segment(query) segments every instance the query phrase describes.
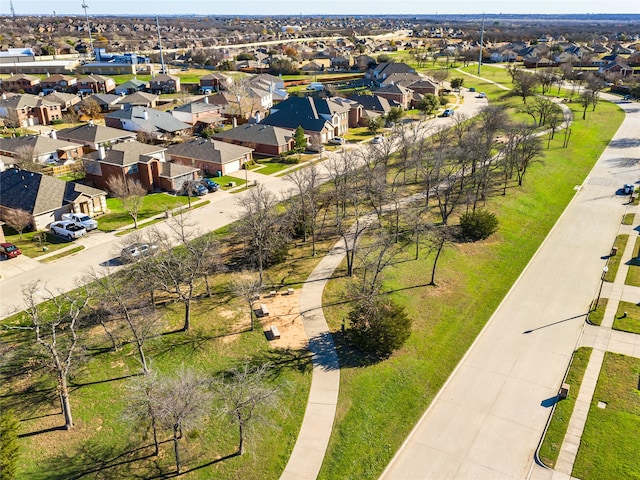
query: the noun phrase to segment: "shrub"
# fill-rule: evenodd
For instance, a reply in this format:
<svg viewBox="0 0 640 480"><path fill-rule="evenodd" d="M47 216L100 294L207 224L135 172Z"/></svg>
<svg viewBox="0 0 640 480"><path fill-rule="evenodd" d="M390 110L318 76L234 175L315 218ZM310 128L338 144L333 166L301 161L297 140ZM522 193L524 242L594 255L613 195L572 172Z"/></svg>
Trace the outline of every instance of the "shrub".
<svg viewBox="0 0 640 480"><path fill-rule="evenodd" d="M411 332L411 320L406 313L403 307L398 305L389 298L377 298L370 300L360 300L349 314L350 329L346 332L348 340L364 351L383 356L387 356L402 346L408 338Z"/></svg>
<svg viewBox="0 0 640 480"><path fill-rule="evenodd" d="M484 240L497 231L499 222L495 214L491 212L483 210L477 210L474 212L468 212L462 215L460 219L461 234L463 238L473 241Z"/></svg>

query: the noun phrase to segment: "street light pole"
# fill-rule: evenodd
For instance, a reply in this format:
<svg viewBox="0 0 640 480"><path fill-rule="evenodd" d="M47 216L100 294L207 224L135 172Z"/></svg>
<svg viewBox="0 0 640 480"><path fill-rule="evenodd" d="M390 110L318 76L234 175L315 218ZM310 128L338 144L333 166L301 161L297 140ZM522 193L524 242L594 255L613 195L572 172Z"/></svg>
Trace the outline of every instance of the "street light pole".
<svg viewBox="0 0 640 480"><path fill-rule="evenodd" d="M605 265L602 272L601 276L601 280L600 284L596 301L594 310L597 310L602 290L605 277L608 271L608 265Z"/></svg>

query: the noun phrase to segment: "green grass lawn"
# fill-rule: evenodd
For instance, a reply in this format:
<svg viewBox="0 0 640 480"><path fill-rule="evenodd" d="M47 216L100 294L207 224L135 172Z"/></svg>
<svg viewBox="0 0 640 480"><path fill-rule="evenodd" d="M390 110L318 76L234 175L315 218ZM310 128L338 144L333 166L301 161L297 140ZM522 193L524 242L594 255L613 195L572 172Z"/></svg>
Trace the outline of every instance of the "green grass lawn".
<svg viewBox="0 0 640 480"><path fill-rule="evenodd" d="M608 303L608 298L597 298L595 304L591 307L594 309L589 312L588 317L589 321L594 325L600 326L604 317L605 310Z"/></svg>
<svg viewBox="0 0 640 480"><path fill-rule="evenodd" d="M625 281L625 284L633 286L640 286L640 258L638 258L640 255L640 237L636 237L632 257L627 263L629 267Z"/></svg>
<svg viewBox="0 0 640 480"><path fill-rule="evenodd" d="M624 225L632 225L634 222L635 218L635 214L633 213L628 213L624 215L622 223Z"/></svg>
<svg viewBox="0 0 640 480"><path fill-rule="evenodd" d="M52 262L65 257L79 252L85 249L85 247L81 245L68 250L67 250L58 254L54 255L51 256L41 260L42 262L47 263Z"/></svg>
<svg viewBox="0 0 640 480"><path fill-rule="evenodd" d="M23 255L32 258L36 258L40 256L60 249L69 246L72 242L45 231L29 232L23 233L22 238L10 228L5 226L5 238L7 242L15 244L21 250ZM37 235L41 237L42 241L36 239Z"/></svg>
<svg viewBox="0 0 640 480"><path fill-rule="evenodd" d="M539 451L539 457L542 462L550 468L554 468L556 462L564 439L580 388L582 380L588 364L592 350L591 348L581 347L574 354L572 358L570 367L565 382L570 385L569 394L566 399L558 401L555 407L542 444Z"/></svg>
<svg viewBox="0 0 640 480"><path fill-rule="evenodd" d="M281 172L281 171L296 165L292 163L282 163L275 160L267 160L259 162L265 166L255 171L265 175L270 175Z"/></svg>
<svg viewBox="0 0 640 480"><path fill-rule="evenodd" d="M618 479L640 478L640 458L637 453L638 447L638 431L640 431L640 396L638 392L638 380L640 373L640 359L607 352L605 355L597 386L591 404L587 420L572 473L573 477L583 480ZM598 408L598 402L606 402L606 409Z"/></svg>
<svg viewBox="0 0 640 480"><path fill-rule="evenodd" d="M185 196L175 196L162 193L145 195L143 204L138 214L138 222L162 213L167 210L188 204L188 198ZM124 209L120 200L116 198L107 198L107 206L109 213L97 218L98 222L98 228L102 231L110 232L134 223L131 217Z"/></svg>
<svg viewBox="0 0 640 480"><path fill-rule="evenodd" d="M235 187L227 186L231 182L235 182L236 187L242 185L244 185L246 182L245 178L242 178L228 175L224 175L219 177L211 177L211 179L220 185L223 190L227 190ZM242 175L244 172L238 172L238 175Z"/></svg>
<svg viewBox="0 0 640 480"><path fill-rule="evenodd" d="M604 281L609 282L614 282L620 263L622 259L623 252L625 251L626 245L629 238L629 234L621 234L616 237L613 246L617 248L617 255L610 257L607 263L607 271L604 276Z"/></svg>
<svg viewBox="0 0 640 480"><path fill-rule="evenodd" d="M488 319L575 194L572 186L582 183L624 117L622 111L613 104L601 104L587 121L576 120L572 131L581 141L571 142L568 149L563 149L558 135L545 152L544 163L533 166L522 188L514 188L506 196L490 198L486 207L497 214L500 224L499 232L487 242L460 245L444 250L436 280L439 288L427 287L432 259L424 254L419 261L399 263L387 272L384 290L393 292L392 297L406 308L414 322L412 335L404 347L387 360L366 367L342 357L340 396L336 420L327 455L319 478L377 478ZM325 315L339 342L341 320L348 310L348 305L340 303L347 282L342 278L330 281L324 295Z"/></svg>
<svg viewBox="0 0 640 480"><path fill-rule="evenodd" d="M640 334L640 305L635 303L620 301L618 307L613 325L613 329L631 333Z"/></svg>

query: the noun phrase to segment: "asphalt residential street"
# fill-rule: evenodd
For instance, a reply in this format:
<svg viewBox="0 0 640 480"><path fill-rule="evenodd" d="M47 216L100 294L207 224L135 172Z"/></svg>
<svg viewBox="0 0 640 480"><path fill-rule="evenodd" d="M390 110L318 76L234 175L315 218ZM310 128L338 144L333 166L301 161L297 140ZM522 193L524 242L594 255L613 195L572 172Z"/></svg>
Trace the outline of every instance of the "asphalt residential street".
<svg viewBox="0 0 640 480"><path fill-rule="evenodd" d="M50 263L44 263L23 257L0 262L0 318L4 318L22 308L22 287L35 280L39 280L54 291L68 291L75 288L89 269L98 269L102 266L118 266L117 259L123 246L131 243L131 235L117 236L113 233L93 232L74 243L86 246L83 251L57 260ZM210 204L189 212L189 221L202 233L218 229L239 219L238 198L245 194L219 191L206 195L206 199L211 200ZM286 177L268 176L251 171L247 172L249 182L256 180L272 193L279 195L293 189L293 184L287 181ZM480 108L487 104L485 100L476 98L474 94L465 91L463 102L455 108L459 113L470 117L476 114ZM432 126L445 125L453 121L451 118L435 118L426 122ZM166 222L160 222L153 227L164 233L171 233ZM329 178L325 169L319 166L323 182ZM323 157L325 161L333 155L340 155L339 151L325 153ZM363 148L364 145L348 145L348 148ZM238 174L244 176L244 171Z"/></svg>
<svg viewBox="0 0 640 480"><path fill-rule="evenodd" d="M535 464L534 455L549 416L551 403L556 396L572 353L578 344L583 330L587 310L598 289L605 262L628 206L628 197L617 195L616 191L625 183L638 183L640 150L640 111L637 104L620 103L627 115L622 125L582 185L566 185L576 190L575 196L528 265L381 476L382 480L437 479L550 479L554 473Z"/></svg>

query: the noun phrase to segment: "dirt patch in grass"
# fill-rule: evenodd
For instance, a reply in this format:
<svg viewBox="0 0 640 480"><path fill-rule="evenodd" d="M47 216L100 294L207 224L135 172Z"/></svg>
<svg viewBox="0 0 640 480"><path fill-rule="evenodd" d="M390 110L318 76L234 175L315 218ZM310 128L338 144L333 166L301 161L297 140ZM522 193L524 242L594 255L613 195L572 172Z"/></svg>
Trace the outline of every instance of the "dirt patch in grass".
<svg viewBox="0 0 640 480"><path fill-rule="evenodd" d="M307 343L307 339L299 309L299 305L300 289L294 289L292 293L288 293L287 290L278 292L274 295L263 295L258 302L267 306L269 310L269 315L259 318L265 335L270 339L270 345L275 348L288 349L297 349L304 348ZM270 326L276 326L281 335L279 339L271 339L270 332Z"/></svg>

